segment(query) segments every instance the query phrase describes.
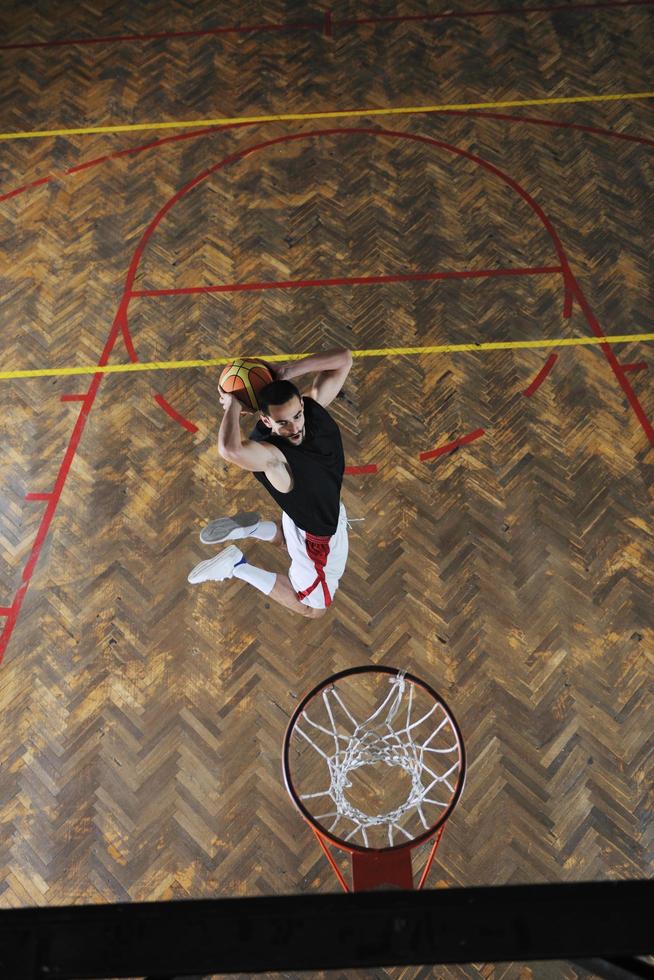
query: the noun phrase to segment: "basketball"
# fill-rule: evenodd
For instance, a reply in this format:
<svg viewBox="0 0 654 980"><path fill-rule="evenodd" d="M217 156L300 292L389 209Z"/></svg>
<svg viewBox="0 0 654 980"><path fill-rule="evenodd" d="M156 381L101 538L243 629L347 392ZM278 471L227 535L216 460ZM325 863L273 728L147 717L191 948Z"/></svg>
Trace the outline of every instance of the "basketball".
<svg viewBox="0 0 654 980"><path fill-rule="evenodd" d="M224 392L234 395L248 411L257 411L259 407L256 394L263 388L274 380L271 371L264 362L256 359L238 359L225 366L221 373L219 381L219 385Z"/></svg>

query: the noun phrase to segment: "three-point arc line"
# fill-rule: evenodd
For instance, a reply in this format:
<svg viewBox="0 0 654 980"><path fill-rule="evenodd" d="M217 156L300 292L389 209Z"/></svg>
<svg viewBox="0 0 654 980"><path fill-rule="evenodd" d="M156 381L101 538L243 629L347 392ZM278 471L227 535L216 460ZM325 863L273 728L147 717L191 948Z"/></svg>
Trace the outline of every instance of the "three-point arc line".
<svg viewBox="0 0 654 980"><path fill-rule="evenodd" d="M167 402L163 395L159 393L154 396L155 402L175 421L188 431L192 433L198 432L198 427L183 416Z"/></svg>
<svg viewBox="0 0 654 980"><path fill-rule="evenodd" d="M556 353L552 353L539 372L528 387L523 392L524 397L531 397L543 382L553 367L558 355Z"/></svg>
<svg viewBox="0 0 654 980"><path fill-rule="evenodd" d="M420 453L419 457L421 461L426 461L454 451L464 445L471 443L485 434L485 431L482 427L464 436L459 438L436 449Z"/></svg>

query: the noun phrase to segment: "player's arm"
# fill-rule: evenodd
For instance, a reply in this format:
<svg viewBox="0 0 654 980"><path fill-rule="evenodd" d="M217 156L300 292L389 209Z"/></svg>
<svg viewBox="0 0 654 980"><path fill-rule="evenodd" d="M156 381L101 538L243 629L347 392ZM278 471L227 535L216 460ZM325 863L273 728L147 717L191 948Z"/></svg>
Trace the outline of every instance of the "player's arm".
<svg viewBox="0 0 654 980"><path fill-rule="evenodd" d="M290 380L308 374L316 374L311 387L306 391L307 395L317 401L324 407L330 404L341 389L351 369L353 360L351 351L347 349L334 349L323 353L311 356L282 366L277 372L277 379Z"/></svg>
<svg viewBox="0 0 654 980"><path fill-rule="evenodd" d="M264 471L277 463L277 452L274 447L249 440L243 441L240 428L241 404L236 397L220 391L220 401L225 411L220 426L218 438L218 447L220 455L226 460L238 466L243 469L255 472Z"/></svg>

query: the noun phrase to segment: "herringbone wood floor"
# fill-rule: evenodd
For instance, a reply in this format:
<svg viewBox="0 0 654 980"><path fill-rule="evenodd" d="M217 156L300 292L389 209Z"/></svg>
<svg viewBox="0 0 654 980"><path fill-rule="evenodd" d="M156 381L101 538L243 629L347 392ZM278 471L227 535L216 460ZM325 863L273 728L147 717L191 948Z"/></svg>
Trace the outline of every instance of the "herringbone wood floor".
<svg viewBox="0 0 654 980"><path fill-rule="evenodd" d="M651 346L615 347L619 363L646 365L625 375L643 409L640 421L599 348L563 348L543 385L524 397L551 350L359 359L335 408L350 466L377 465L378 473L346 476L343 498L355 524L348 567L332 612L318 622L294 620L238 581L192 589L185 575L208 552L196 539L204 520L239 507L273 513L257 483L217 457L217 369L105 377L91 403L60 400L90 390L88 377L0 381L3 441L0 528L0 605L8 608L30 579L9 640L0 673L0 905L13 906L332 890L334 878L282 789L279 759L283 731L298 697L331 671L366 662L408 667L443 693L459 719L470 759L466 791L446 831L432 878L436 886L648 876L652 870L652 651L654 647L652 501L654 449L645 426L654 418ZM69 168L162 137L148 132L2 143L0 195L45 177L52 180L1 202L3 276L1 360L4 369L97 364L114 322L136 245L157 212L192 179L240 150L296 133L307 137L260 149L215 171L171 208L145 245L133 289L556 266L560 261L538 215L500 177L418 135L467 151L519 182L551 221L591 310L606 335L653 329L652 108L646 100L510 111L640 137L640 144L574 129L472 115L421 115L270 124L195 135L65 175ZM362 16L353 2L334 9L334 31L274 32L1 52L2 130L24 130L147 121L644 90L652 76L654 13L647 7L338 28L337 18ZM547 274L132 298L129 332L140 361L308 351L341 344L357 349L586 335L592 328L577 299L565 319L562 275ZM202 28L234 23L234 12L205 2L3 5L2 42ZM439 969L442 977L576 976L568 966ZM239 22L287 22L307 17L302 3L240 4ZM51 493L64 466L61 494L35 563L31 560L48 503L24 495ZM482 428L485 434L454 452L423 461L418 456ZM282 558L257 542L247 554L282 571ZM197 429L192 433L166 415L153 396L160 395ZM419 3L384 3L379 14L424 13ZM129 359L120 335L109 361ZM432 976L431 967L393 975ZM70 439L87 418L74 453Z"/></svg>

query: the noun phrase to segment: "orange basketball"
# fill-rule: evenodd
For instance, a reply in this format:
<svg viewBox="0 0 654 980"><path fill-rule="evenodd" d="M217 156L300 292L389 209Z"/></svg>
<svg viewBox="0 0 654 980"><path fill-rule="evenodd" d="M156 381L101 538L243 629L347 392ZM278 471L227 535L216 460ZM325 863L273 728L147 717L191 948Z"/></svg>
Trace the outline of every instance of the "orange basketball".
<svg viewBox="0 0 654 980"><path fill-rule="evenodd" d="M264 362L256 359L238 359L225 366L220 376L219 385L224 392L234 395L248 411L257 411L259 407L256 394L263 388L274 380L271 371Z"/></svg>

